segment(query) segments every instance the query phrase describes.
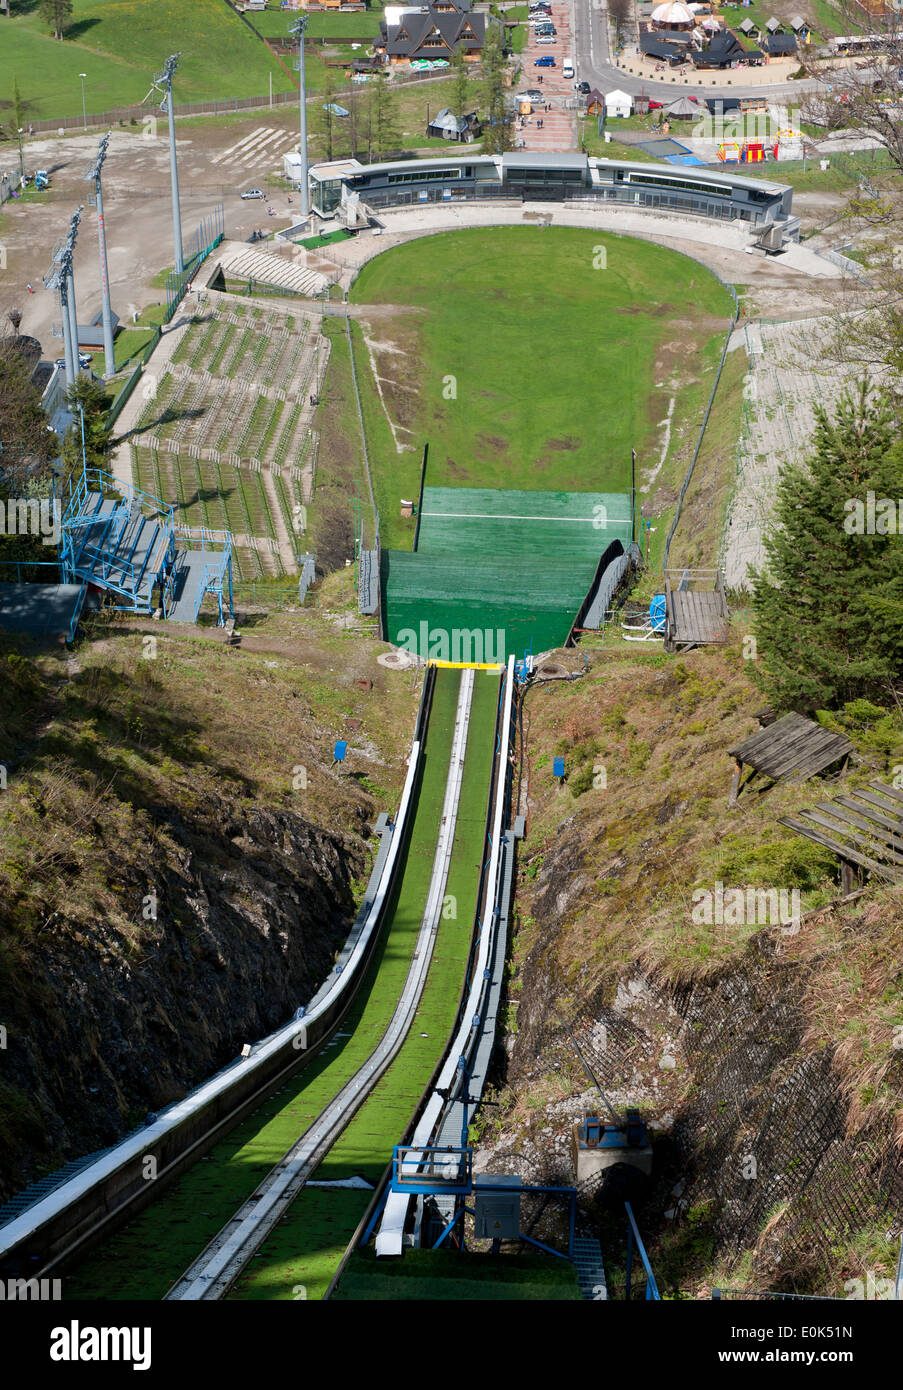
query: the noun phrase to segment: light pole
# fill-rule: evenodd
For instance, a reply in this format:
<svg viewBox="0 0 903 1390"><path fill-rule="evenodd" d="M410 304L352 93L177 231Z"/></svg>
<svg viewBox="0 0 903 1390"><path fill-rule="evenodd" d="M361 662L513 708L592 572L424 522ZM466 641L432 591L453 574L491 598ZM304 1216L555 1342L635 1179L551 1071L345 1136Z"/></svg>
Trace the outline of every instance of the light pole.
<svg viewBox="0 0 903 1390"><path fill-rule="evenodd" d="M101 173L111 133L107 132L99 142L97 155L93 164L85 171L85 181L94 181L98 226L98 238L102 303L102 317L105 363L105 376L109 378L115 373L115 361L111 305L110 300L107 253L103 207Z"/></svg>
<svg viewBox="0 0 903 1390"><path fill-rule="evenodd" d="M83 111L83 115L84 129L87 130L86 101L85 81L87 74L85 73L80 73L79 75L81 79L82 87Z"/></svg>
<svg viewBox="0 0 903 1390"><path fill-rule="evenodd" d="M71 258L71 253L65 243L60 243L50 268L43 281L45 288L56 291L59 297L66 380L69 387L75 384L77 377L76 366L72 351L68 296L69 273Z"/></svg>
<svg viewBox="0 0 903 1390"><path fill-rule="evenodd" d="M168 58L162 71L154 77L152 89L162 93L160 109L167 113L169 134L174 252L174 269L178 275L184 271L176 149L174 108L172 86L173 78L181 53L177 53Z"/></svg>
<svg viewBox="0 0 903 1390"><path fill-rule="evenodd" d="M301 193L301 213L303 218L308 218L310 213L307 141L306 99L304 39L309 16L301 15L290 27L289 34L298 39L299 57L298 69L299 73L299 150L302 166Z"/></svg>
<svg viewBox="0 0 903 1390"><path fill-rule="evenodd" d="M66 247L68 254L68 270L67 281L71 347L76 378L80 373L79 347L78 338L77 309L73 272L74 252L82 209L81 207L75 211L70 219L70 224Z"/></svg>

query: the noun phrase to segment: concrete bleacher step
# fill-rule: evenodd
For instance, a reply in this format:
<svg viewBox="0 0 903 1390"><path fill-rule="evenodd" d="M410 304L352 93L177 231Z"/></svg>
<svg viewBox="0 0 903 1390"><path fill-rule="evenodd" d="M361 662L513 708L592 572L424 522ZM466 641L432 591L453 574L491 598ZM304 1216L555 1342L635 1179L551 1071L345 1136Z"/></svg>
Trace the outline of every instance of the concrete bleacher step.
<svg viewBox="0 0 903 1390"><path fill-rule="evenodd" d="M607 1301L607 1287L600 1245L597 1240L590 1238L575 1238L573 1245L573 1259L582 1298L588 1301Z"/></svg>

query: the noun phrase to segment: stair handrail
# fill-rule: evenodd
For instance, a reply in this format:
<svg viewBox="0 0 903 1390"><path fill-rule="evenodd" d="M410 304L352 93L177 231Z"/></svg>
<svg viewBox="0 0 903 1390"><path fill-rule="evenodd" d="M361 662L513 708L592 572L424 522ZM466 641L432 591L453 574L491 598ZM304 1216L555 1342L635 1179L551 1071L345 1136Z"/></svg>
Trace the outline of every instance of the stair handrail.
<svg viewBox="0 0 903 1390"><path fill-rule="evenodd" d="M645 1297L646 1301L661 1301L661 1297L630 1203L625 1201L625 1209L628 1219L628 1240L626 1282L625 1299L630 1300L633 1245L635 1243L647 1277Z"/></svg>

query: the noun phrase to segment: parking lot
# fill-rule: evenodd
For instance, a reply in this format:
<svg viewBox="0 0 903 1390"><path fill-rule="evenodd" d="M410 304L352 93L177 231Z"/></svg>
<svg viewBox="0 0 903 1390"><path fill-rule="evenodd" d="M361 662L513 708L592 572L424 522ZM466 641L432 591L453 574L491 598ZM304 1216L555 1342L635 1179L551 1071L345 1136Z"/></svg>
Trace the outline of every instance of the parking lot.
<svg viewBox="0 0 903 1390"><path fill-rule="evenodd" d="M244 120L178 123L177 131L183 237L185 243L203 218L222 202L225 209L226 237L245 241L258 226L269 231L286 225L298 202L288 205L288 193L267 187L267 179L281 172L281 154L296 142L297 114L266 113L267 123ZM98 133L70 134L25 141L26 169L48 169L52 185L47 192L7 202L0 211L0 278L5 308L15 305L23 310L22 332L38 338L48 360L61 355L61 341L52 337L51 325L59 319L58 298L41 285L55 244L66 233L71 213L88 199L84 171L96 154ZM149 283L173 263L173 249L167 128L162 123L153 139L127 127L113 129L103 175L104 201L112 306L124 323L147 304L162 301L163 290ZM100 307L100 282L95 211L85 205L76 249L75 278L79 322L87 322ZM256 185L265 191L266 199L242 201L241 192ZM16 162L9 148L3 166L14 170Z"/></svg>
<svg viewBox="0 0 903 1390"><path fill-rule="evenodd" d="M570 7L559 0L550 0L551 21L557 31L554 44L538 43L535 27L530 29L522 59L523 70L519 90L534 89L541 90L544 99L541 105L550 109L535 108L531 115L518 119L517 140L523 140L523 148L530 150L566 152L575 148L575 112L564 107L565 100L575 96L574 80L563 77L563 62L569 57L574 58ZM555 67L537 67L535 62L549 56L554 57Z"/></svg>

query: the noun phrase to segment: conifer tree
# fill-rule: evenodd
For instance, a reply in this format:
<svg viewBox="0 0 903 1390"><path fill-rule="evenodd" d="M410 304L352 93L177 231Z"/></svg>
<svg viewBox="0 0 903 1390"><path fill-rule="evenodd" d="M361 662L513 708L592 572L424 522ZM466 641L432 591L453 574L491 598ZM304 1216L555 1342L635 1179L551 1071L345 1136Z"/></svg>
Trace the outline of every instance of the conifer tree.
<svg viewBox="0 0 903 1390"><path fill-rule="evenodd" d="M868 383L862 383L854 395L841 396L832 419L819 408L811 455L806 463L785 465L779 479L773 529L765 538L766 566L753 579L760 680L776 707L812 712L861 697L886 701L903 668L903 624L888 617L903 595L903 545L888 517L877 521L867 498L896 500L903 494L901 460L896 423L886 398L872 399Z"/></svg>
<svg viewBox="0 0 903 1390"><path fill-rule="evenodd" d="M84 460L89 468L107 468L112 432L106 421L111 401L105 386L84 373L80 373L74 385L67 390L66 400L75 420L64 441L62 454L65 476L81 472L83 466L82 447L82 416L84 420Z"/></svg>

